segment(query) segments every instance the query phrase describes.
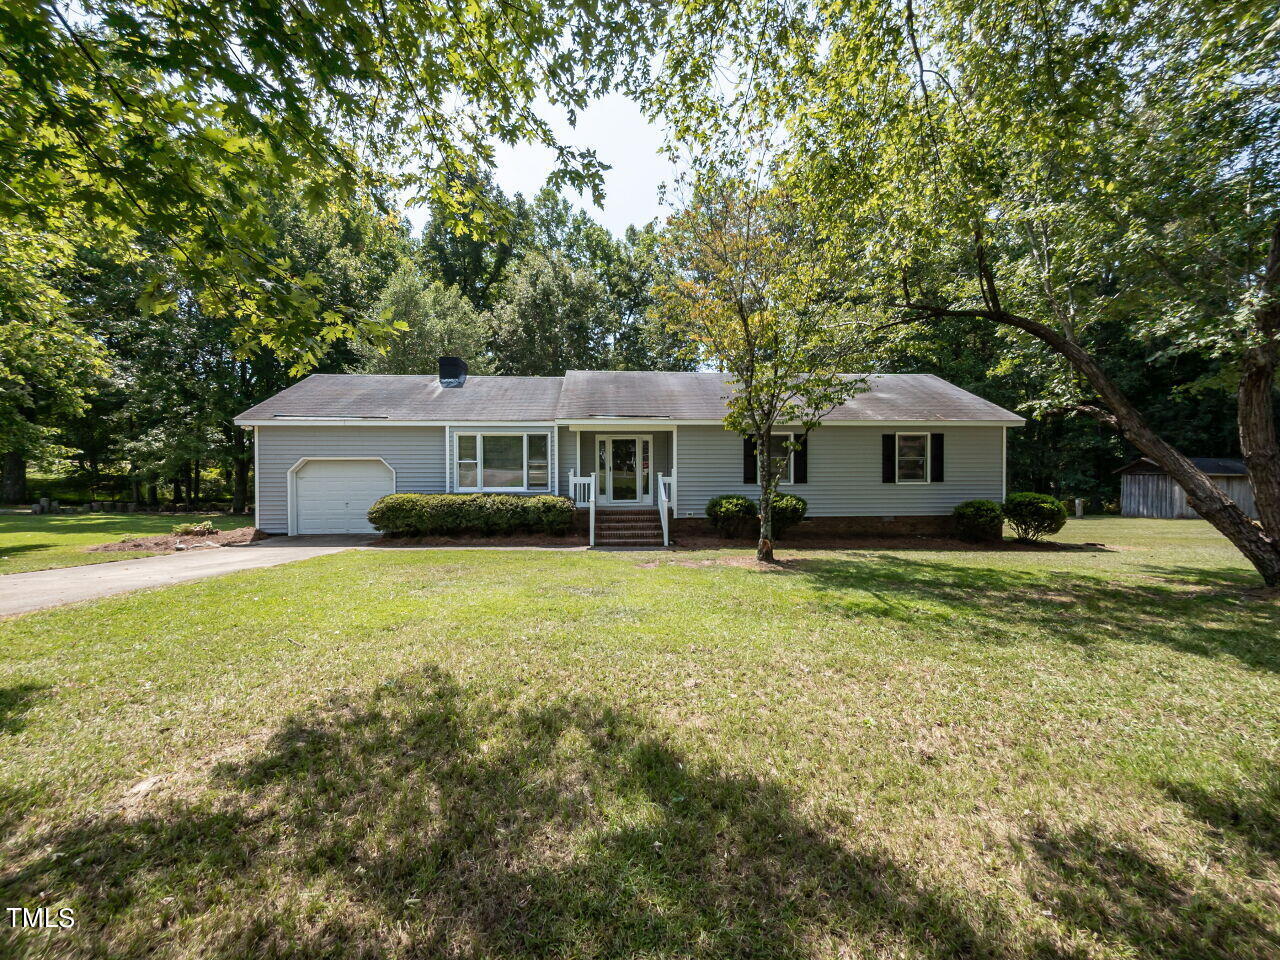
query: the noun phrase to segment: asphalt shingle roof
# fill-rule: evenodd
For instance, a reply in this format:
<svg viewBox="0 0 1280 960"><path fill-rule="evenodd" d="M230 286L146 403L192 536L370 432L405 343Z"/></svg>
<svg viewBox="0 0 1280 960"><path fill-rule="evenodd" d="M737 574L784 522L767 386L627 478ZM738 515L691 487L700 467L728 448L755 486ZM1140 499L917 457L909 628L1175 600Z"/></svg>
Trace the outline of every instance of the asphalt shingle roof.
<svg viewBox="0 0 1280 960"><path fill-rule="evenodd" d="M554 421L564 379L555 377L468 376L464 386L455 388L440 387L438 376L350 375L315 374L240 414L237 419L256 420L298 418L361 418L402 420L479 421Z"/></svg>
<svg viewBox="0 0 1280 960"><path fill-rule="evenodd" d="M355 418L467 422L577 420L614 417L684 420L719 420L724 416L731 383L725 374L700 372L569 371L565 377L501 377L469 376L461 388L440 388L437 376L313 375L239 415L238 419ZM828 421L890 421L935 422L980 420L1019 424L1021 417L935 376L908 374L868 375L867 388L830 414Z"/></svg>
<svg viewBox="0 0 1280 960"><path fill-rule="evenodd" d="M673 419L712 420L723 418L732 383L727 375L716 373L569 371L561 395L559 417L563 419L584 419L594 417L665 417ZM933 375L885 374L867 376L867 388L827 416L828 421L853 421L876 420L899 421L993 420L1021 423L1020 417Z"/></svg>

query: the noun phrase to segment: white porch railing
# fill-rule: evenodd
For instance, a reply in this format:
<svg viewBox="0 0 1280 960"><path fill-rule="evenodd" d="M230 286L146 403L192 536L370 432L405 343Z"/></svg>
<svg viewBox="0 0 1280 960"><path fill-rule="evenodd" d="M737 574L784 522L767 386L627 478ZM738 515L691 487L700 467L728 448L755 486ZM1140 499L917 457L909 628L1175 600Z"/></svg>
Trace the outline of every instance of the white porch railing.
<svg viewBox="0 0 1280 960"><path fill-rule="evenodd" d="M674 496L675 476L668 477L658 473L657 480L658 506L664 547L670 545L670 517L671 511L670 506Z"/></svg>
<svg viewBox="0 0 1280 960"><path fill-rule="evenodd" d="M570 495L576 506L589 509L589 545L595 545L596 493L596 473L585 477L571 474L569 479Z"/></svg>

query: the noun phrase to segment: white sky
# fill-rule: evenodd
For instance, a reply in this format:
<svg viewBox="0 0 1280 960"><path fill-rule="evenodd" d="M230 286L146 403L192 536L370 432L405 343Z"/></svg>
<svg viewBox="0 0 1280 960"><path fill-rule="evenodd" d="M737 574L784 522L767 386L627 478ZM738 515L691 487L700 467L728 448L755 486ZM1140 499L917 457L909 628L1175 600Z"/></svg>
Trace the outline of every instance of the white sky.
<svg viewBox="0 0 1280 960"><path fill-rule="evenodd" d="M600 160L611 167L605 174L604 207L596 207L588 198L570 194L567 199L588 211L596 220L616 234L621 234L629 224L641 225L656 217L664 216L671 211L659 203L660 185L672 182L676 169L659 153L663 132L646 121L636 104L622 95L612 94L596 102L579 115L576 129L562 119L552 124L561 143L594 149ZM541 188L554 163L551 151L530 144L513 147L499 146L494 177L508 196L520 192L530 199ZM427 216L424 208L412 208L406 212L415 232L420 231Z"/></svg>

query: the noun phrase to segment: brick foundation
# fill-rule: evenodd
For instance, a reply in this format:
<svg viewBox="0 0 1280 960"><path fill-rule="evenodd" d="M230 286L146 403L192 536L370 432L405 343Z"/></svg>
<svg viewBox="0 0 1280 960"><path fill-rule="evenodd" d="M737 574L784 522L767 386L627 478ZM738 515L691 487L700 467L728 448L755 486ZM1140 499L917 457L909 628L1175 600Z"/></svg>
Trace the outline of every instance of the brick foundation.
<svg viewBox="0 0 1280 960"><path fill-rule="evenodd" d="M908 516L888 517L866 516L816 517L807 519L786 533L784 541L792 541L811 539L851 538L871 536L931 536L948 537L954 535L953 518L949 515L939 516ZM672 535L713 536L714 532L706 518L675 518Z"/></svg>

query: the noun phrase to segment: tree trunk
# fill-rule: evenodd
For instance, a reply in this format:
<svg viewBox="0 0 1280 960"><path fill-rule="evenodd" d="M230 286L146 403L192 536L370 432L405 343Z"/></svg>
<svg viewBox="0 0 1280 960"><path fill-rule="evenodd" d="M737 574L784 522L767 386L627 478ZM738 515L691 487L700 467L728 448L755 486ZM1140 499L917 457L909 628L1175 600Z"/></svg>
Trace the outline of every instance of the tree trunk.
<svg viewBox="0 0 1280 960"><path fill-rule="evenodd" d="M198 508L201 495L201 466L199 458L192 460L190 469L191 473L190 498L192 505Z"/></svg>
<svg viewBox="0 0 1280 960"><path fill-rule="evenodd" d="M154 480L148 484L148 494L147 498L149 506L154 509L157 509L159 505L159 492L158 485Z"/></svg>
<svg viewBox="0 0 1280 960"><path fill-rule="evenodd" d="M245 512L247 505L248 487L250 464L249 459L245 456L238 456L233 462L233 492L232 511L237 514Z"/></svg>
<svg viewBox="0 0 1280 960"><path fill-rule="evenodd" d="M1276 373L1280 360L1280 219L1273 230L1267 262L1260 285L1261 296L1253 317L1258 340L1247 349L1243 361L1238 393L1238 426L1242 453L1253 489L1260 523L1273 540L1280 542L1280 444L1278 440L1274 413Z"/></svg>
<svg viewBox="0 0 1280 960"><path fill-rule="evenodd" d="M774 487L773 465L768 454L771 449L771 432L766 431L757 438L757 468L760 480L760 525L757 549L757 561L774 563L772 514Z"/></svg>
<svg viewBox="0 0 1280 960"><path fill-rule="evenodd" d="M1263 529L1275 539L1280 540L1280 450L1277 446L1273 388L1277 366L1275 357L1266 358L1251 356L1245 363L1238 389L1238 425L1242 453L1253 490L1259 521Z"/></svg>
<svg viewBox="0 0 1280 960"><path fill-rule="evenodd" d="M6 452L3 461L3 479L0 485L0 498L4 503L13 504L25 503L28 498L26 475L27 464L25 458L19 451Z"/></svg>
<svg viewBox="0 0 1280 960"><path fill-rule="evenodd" d="M1145 419L1092 356L1071 337L1043 323L1003 310L982 249L978 248L979 276L987 306L980 310L957 310L910 302L900 306L933 315L981 317L1025 331L1060 353L1093 387L1107 411L1093 411L1163 469L1185 490L1189 505L1220 532L1251 562L1268 587L1280 586L1280 519L1276 514L1280 498L1280 461L1277 455L1271 388L1276 369L1277 333L1280 322L1280 222L1273 235L1266 276L1262 285L1262 304L1255 318L1263 341L1246 355L1238 415L1242 439L1249 433L1249 453L1260 466L1259 480L1249 471L1257 494L1259 486L1268 511L1263 513L1259 502L1261 523L1255 523L1199 468L1151 429Z"/></svg>
<svg viewBox="0 0 1280 960"><path fill-rule="evenodd" d="M1089 382L1110 412L1110 422L1136 447L1165 470L1185 491L1190 505L1235 545L1254 566L1268 587L1280 586L1280 529L1255 523L1203 472L1184 455L1152 430L1140 413L1101 368L1091 355L1071 339L1043 324L999 310L989 314L992 318L1032 334L1062 354ZM1251 406L1260 402L1256 387L1249 394L1247 411L1242 394L1241 423L1270 420L1271 394L1267 389L1264 404L1268 411L1264 416ZM1270 441L1274 445L1274 423Z"/></svg>

